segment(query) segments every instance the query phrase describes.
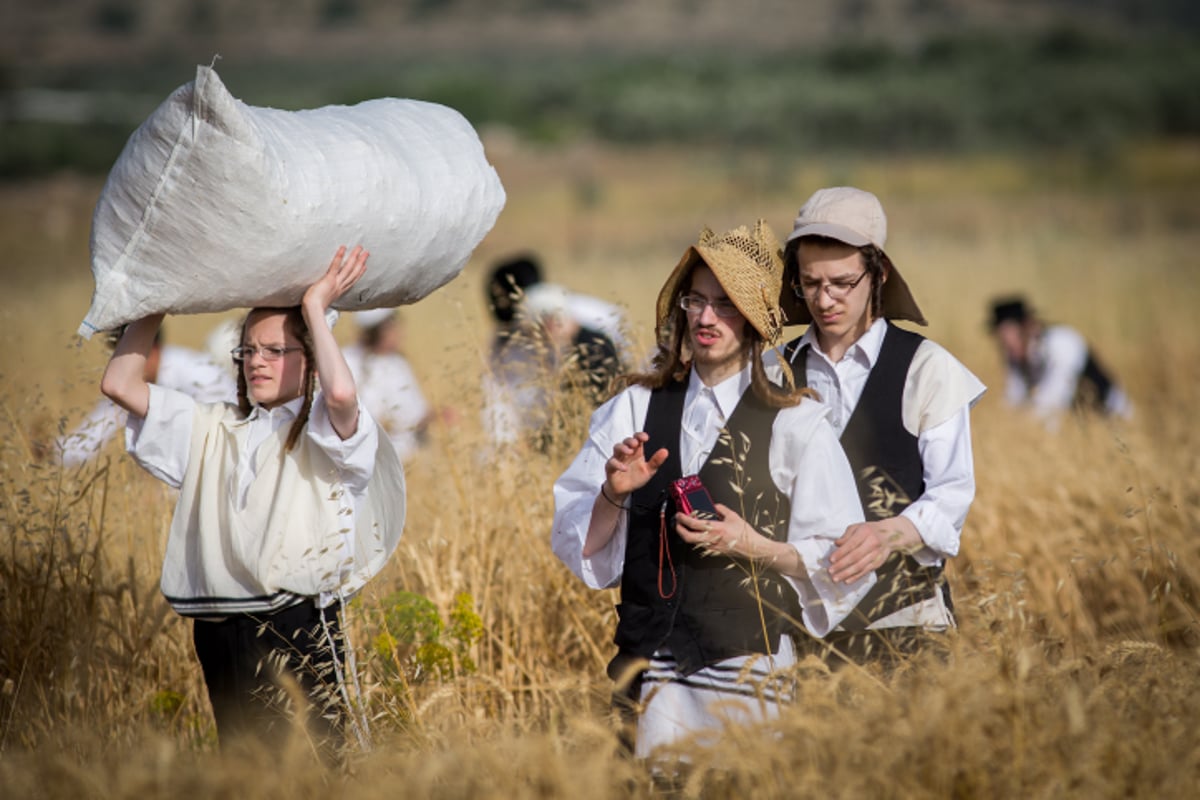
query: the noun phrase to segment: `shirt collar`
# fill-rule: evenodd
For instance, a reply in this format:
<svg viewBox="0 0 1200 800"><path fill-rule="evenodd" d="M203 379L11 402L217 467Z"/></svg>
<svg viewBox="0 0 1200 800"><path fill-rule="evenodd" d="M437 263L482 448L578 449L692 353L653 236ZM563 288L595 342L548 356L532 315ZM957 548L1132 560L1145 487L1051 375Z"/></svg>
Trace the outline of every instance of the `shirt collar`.
<svg viewBox="0 0 1200 800"><path fill-rule="evenodd" d="M258 419L265 419L279 425L294 419L298 416L304 402L304 397L300 396L274 409L269 409L257 404L253 406L249 415L237 424L247 424Z"/></svg>
<svg viewBox="0 0 1200 800"><path fill-rule="evenodd" d="M712 387L707 387L702 381L694 368L690 371L689 382L684 403L690 405L700 393L709 389L719 409L727 420L751 382L751 365L747 364L742 370Z"/></svg>
<svg viewBox="0 0 1200 800"><path fill-rule="evenodd" d="M864 359L868 368L873 368L879 356L887 328L886 319L880 318L875 320L865 333L847 350L846 356ZM811 323L800 340L800 347L808 345L828 361L828 358L819 346L816 334L817 326Z"/></svg>

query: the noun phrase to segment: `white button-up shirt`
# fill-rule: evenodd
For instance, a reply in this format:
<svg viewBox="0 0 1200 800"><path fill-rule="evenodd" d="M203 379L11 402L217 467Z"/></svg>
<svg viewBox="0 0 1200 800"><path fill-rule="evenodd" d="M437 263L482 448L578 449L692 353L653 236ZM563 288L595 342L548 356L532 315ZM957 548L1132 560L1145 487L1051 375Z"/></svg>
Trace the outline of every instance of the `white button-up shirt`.
<svg viewBox="0 0 1200 800"><path fill-rule="evenodd" d="M1073 406L1078 385L1086 366L1090 350L1086 340L1079 332L1065 325L1056 325L1046 328L1031 344L1029 357L1030 379L1018 368L1010 366L1007 372L1005 398L1010 405L1030 404L1034 413L1051 429L1056 428L1061 414ZM1106 412L1124 418L1132 417L1132 405L1124 391L1118 386L1114 385L1105 399Z"/></svg>
<svg viewBox="0 0 1200 800"><path fill-rule="evenodd" d="M902 395L902 421L907 431L917 437L926 491L901 513L913 523L926 546L913 555L921 564L934 565L958 553L962 528L975 491L969 411L987 388L964 366L940 346L926 338L919 347L908 373ZM878 360L887 328L885 320L876 320L864 335L848 349L841 360L834 363L819 347L814 326L810 326L799 343L809 345L805 365L807 384L818 393L830 410L830 421L839 438L844 431L860 399L869 375Z"/></svg>
<svg viewBox="0 0 1200 800"><path fill-rule="evenodd" d="M196 400L182 393L151 384L147 417L129 416L126 432L126 449L142 467L173 488L181 489L189 463ZM339 479L347 491L337 496L338 512L344 523L341 541L344 563L351 564L354 549L355 517L375 467L378 427L359 401L359 425L354 435L343 441L333 428L323 396L319 391L314 398L308 422L303 433L327 454L337 467ZM238 457L235 492L238 508L245 508L249 499L248 492L258 471L258 450L275 431L294 422L304 398L297 398L273 409L255 405L247 417L235 424L246 426L248 433ZM336 599L332 593L322 593L317 604L326 607Z"/></svg>
<svg viewBox="0 0 1200 800"><path fill-rule="evenodd" d="M813 635L824 636L850 612L875 581L874 573L850 585L835 583L827 573L834 542L849 525L863 521L863 513L850 466L835 434L826 421L827 409L817 401L806 399L796 406L780 410L774 421L768 453L770 475L777 489L792 500L787 542L798 551L807 574L799 578L787 578L800 597L805 625ZM628 531L626 515L621 514L614 535L602 550L587 558L582 555L593 507L606 476L605 463L613 454L613 445L643 429L652 392L644 387L633 385L593 412L588 439L579 454L554 485L555 512L550 542L556 555L591 588L616 587L622 577ZM679 452L684 475L698 471L717 441L720 430L750 384L750 367L714 387L707 387L692 373L686 393L681 421Z"/></svg>

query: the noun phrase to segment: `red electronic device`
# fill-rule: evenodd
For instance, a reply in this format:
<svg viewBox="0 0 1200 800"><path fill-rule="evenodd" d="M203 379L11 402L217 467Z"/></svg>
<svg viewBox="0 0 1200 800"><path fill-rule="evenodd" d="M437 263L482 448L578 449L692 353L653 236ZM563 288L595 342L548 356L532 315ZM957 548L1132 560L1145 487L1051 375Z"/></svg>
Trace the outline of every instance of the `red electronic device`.
<svg viewBox="0 0 1200 800"><path fill-rule="evenodd" d="M721 519L721 515L716 511L714 503L709 493L697 475L690 475L678 479L671 484L671 492L678 511L702 519Z"/></svg>

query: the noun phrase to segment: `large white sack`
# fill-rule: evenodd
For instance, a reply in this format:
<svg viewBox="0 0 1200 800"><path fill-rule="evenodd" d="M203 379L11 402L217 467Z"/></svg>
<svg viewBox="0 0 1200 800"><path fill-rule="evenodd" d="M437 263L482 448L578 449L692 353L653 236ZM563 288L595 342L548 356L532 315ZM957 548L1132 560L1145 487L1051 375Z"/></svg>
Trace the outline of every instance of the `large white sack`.
<svg viewBox="0 0 1200 800"><path fill-rule="evenodd" d="M84 338L156 312L181 313L217 312L258 305L297 305L305 288L323 274L339 244L361 244L371 252L366 275L338 305L343 311L414 303L455 277L497 218L506 196L473 128L457 111L433 103L387 98L298 112L249 106L231 96L212 68L198 67L195 81L180 87L134 132L112 169L95 209L91 240L92 269L96 285L90 310L78 331Z"/></svg>

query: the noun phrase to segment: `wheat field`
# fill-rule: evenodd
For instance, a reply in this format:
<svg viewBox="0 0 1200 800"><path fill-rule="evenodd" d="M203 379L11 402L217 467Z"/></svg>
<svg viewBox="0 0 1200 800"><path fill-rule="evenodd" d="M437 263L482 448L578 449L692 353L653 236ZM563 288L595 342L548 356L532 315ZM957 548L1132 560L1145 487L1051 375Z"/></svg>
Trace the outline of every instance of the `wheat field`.
<svg viewBox="0 0 1200 800"><path fill-rule="evenodd" d="M68 176L0 187L0 239L5 251L0 329L0 785L2 797L411 797L727 797L1191 797L1200 783L1200 595L1200 404L1200 149L1193 143L1136 147L1106 161L988 157L856 161L704 150L622 151L582 144L558 151L531 151L496 134L486 141L510 197L499 222L457 281L405 311L408 354L431 402L456 411L408 470L408 526L395 558L346 613L355 653L356 704L370 725L371 747L355 749L339 771L322 770L299 735L284 752L219 753L188 625L162 601L156 584L172 497L113 444L94 463L66 472L54 464L52 437L76 424L95 400L105 347L73 337L91 294L86 240L100 181ZM948 658L910 663L886 677L870 670L802 670L797 705L769 728L731 729L717 748L689 753L694 768L668 788L622 757L607 712L615 594L585 590L548 550L552 484L583 438L587 419L574 414L548 452L488 449L480 428L480 379L489 331L482 280L492 260L524 248L540 253L549 279L627 306L635 342L646 348L657 288L703 224L719 230L764 217L783 235L800 203L817 187L854 184L879 193L890 215L889 251L932 323L926 332L961 358L991 389L972 414L978 494L950 573L961 624ZM1073 419L1052 435L1003 406L1000 361L983 325L991 296L1021 290L1046 316L1081 328L1133 397L1137 416L1126 424ZM167 319L168 340L199 348L218 316Z"/></svg>

